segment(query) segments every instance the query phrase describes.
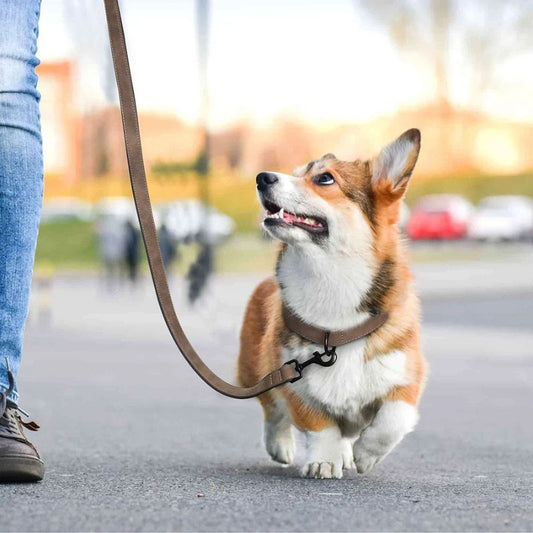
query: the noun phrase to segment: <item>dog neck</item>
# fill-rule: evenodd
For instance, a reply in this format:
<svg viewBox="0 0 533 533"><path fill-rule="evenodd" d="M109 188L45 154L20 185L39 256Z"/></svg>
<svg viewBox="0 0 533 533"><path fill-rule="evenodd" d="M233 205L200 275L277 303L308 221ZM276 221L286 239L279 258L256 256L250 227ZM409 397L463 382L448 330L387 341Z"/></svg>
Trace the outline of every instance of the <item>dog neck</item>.
<svg viewBox="0 0 533 533"><path fill-rule="evenodd" d="M362 322L369 317L369 312L357 310L372 287L375 269L372 258L364 258L356 254L334 254L330 251L316 247L287 246L280 255L276 270L277 279L280 286L284 303L305 322L331 331L349 328Z"/></svg>

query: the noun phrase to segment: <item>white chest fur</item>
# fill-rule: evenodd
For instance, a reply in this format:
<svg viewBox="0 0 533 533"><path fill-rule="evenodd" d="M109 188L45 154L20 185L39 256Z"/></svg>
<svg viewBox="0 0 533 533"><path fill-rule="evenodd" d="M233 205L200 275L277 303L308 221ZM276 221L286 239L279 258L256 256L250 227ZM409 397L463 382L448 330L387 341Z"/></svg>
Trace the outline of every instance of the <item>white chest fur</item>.
<svg viewBox="0 0 533 533"><path fill-rule="evenodd" d="M310 249L305 248L297 249L289 248L283 255L278 266L277 277L282 290L283 299L296 314L305 321L328 330L337 330L349 328L363 321L369 316L365 313L357 313L356 309L371 286L374 270L368 265L372 262L361 254L353 256L349 255L340 255L334 256L329 252L315 247Z"/></svg>
<svg viewBox="0 0 533 533"><path fill-rule="evenodd" d="M305 401L311 404L320 405L336 416L350 418L355 418L364 406L385 395L394 386L406 384L406 354L399 350L365 361L364 355L366 339L361 339L347 345L337 347L337 362L332 367L323 367L316 365L311 365L303 371L303 378L293 385L294 391ZM302 361L310 357L313 351L311 347L294 349L284 348L283 353L284 360L295 358Z"/></svg>
<svg viewBox="0 0 533 533"><path fill-rule="evenodd" d="M342 247L336 246L344 251L333 254L331 245L328 249L314 246L288 247L280 260L277 271L277 277L281 287L283 301L304 321L327 330L342 330L361 323L369 317L368 313L356 311L372 284L375 268L373 256L363 244L370 238L361 230L361 237ZM359 340L337 348L337 361L331 368L312 365L304 369L304 377L293 385L295 392L307 402L322 407L337 417L356 418L364 406L385 395L393 386L406 384L406 355L401 351L395 351L364 361L366 338ZM322 351L322 346L308 346L297 348L284 348L283 353L284 360L296 359L302 362L310 357L316 349ZM355 243L359 245L357 250L352 249Z"/></svg>

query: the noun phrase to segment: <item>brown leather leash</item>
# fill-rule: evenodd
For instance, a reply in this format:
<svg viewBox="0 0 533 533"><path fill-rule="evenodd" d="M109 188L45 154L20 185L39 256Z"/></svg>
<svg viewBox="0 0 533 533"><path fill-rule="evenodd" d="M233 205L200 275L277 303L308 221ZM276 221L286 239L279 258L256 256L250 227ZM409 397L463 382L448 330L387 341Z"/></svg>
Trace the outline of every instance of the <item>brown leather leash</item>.
<svg viewBox="0 0 533 533"><path fill-rule="evenodd" d="M136 104L124 33L118 0L104 0L113 61L119 96L125 143L131 186L154 287L162 314L172 337L187 362L205 383L223 395L241 399L255 397L271 389L300 379L302 369L309 364L314 363L324 366L329 366L334 363L334 346L330 348L327 341L335 335L342 337L343 332L329 333L308 325L307 332L314 330L313 335L324 343L325 350L324 354L315 353L313 357L304 363L292 360L267 375L252 387L241 387L230 384L219 377L204 363L189 341L182 328L174 308L161 255L146 178ZM386 314L371 318L357 329L359 339L377 329L386 319ZM288 325L289 329L299 328L298 323L306 325L295 317ZM327 360L323 360L323 355L330 356Z"/></svg>

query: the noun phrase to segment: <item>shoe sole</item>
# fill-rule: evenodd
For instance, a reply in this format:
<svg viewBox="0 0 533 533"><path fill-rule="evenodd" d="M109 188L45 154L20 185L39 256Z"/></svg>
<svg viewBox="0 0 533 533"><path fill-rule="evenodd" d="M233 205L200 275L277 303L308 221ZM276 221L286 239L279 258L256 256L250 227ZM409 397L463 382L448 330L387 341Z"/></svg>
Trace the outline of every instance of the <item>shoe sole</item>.
<svg viewBox="0 0 533 533"><path fill-rule="evenodd" d="M44 464L41 460L37 458L18 456L5 456L0 458L0 482L34 482L41 481L44 476Z"/></svg>

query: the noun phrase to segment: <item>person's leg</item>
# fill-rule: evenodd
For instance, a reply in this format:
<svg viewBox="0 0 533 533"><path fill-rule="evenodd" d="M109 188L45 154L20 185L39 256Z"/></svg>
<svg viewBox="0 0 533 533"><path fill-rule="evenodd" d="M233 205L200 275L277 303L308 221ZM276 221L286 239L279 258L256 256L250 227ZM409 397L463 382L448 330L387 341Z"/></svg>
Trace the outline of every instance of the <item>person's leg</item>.
<svg viewBox="0 0 533 533"><path fill-rule="evenodd" d="M36 57L40 0L0 0L0 328L0 392L7 392L9 387L6 358L15 377L20 366L24 325L26 319L30 286L42 199L43 181L42 144L40 127L39 94L36 87L37 79L35 68L39 62ZM7 399L17 404L18 394L16 388Z"/></svg>

